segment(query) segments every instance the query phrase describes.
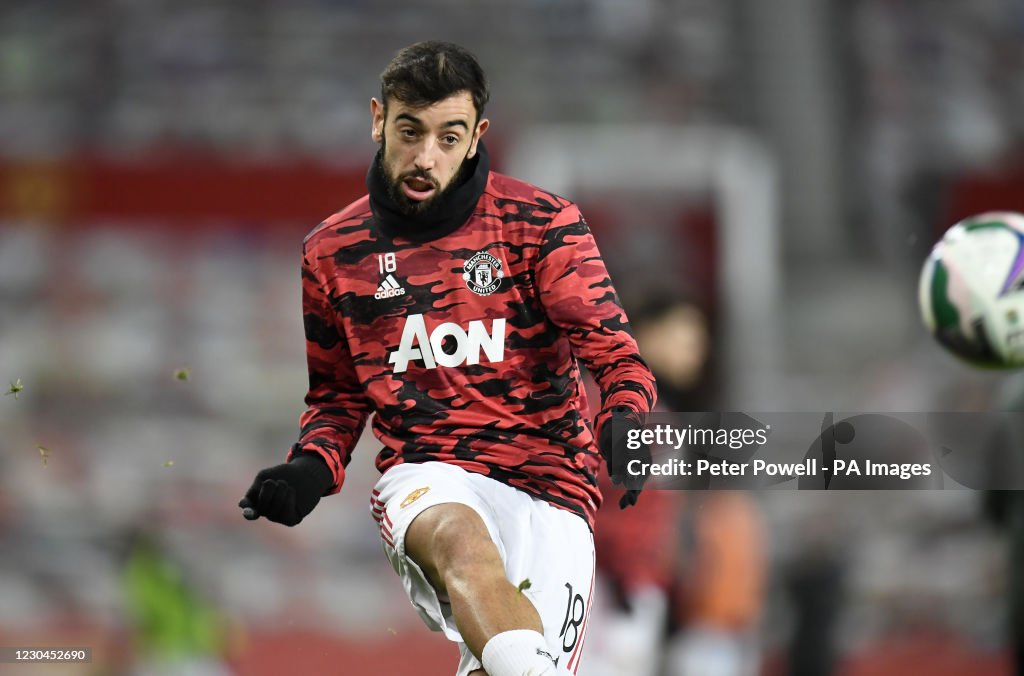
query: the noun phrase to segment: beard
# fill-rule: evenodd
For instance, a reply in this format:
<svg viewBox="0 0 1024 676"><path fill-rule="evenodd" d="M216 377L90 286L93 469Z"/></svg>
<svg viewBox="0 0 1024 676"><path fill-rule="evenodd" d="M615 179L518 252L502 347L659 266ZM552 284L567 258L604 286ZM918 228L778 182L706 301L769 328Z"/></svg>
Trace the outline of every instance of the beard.
<svg viewBox="0 0 1024 676"><path fill-rule="evenodd" d="M466 178L469 170L469 164L464 157L452 179L443 189L439 189L437 180L426 171L417 169L397 175L387 158L386 147L386 140L382 140L381 147L381 160L379 164L379 168L384 180L389 196L401 213L407 216L415 216L423 214L443 203ZM429 182L435 187L435 194L424 200L415 200L408 197L402 190L403 181L408 178L418 178Z"/></svg>

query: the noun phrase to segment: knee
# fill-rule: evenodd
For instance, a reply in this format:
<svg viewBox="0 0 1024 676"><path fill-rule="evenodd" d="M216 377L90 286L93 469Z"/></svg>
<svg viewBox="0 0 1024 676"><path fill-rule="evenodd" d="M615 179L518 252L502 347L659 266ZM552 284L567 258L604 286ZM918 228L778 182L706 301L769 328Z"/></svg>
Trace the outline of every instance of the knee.
<svg viewBox="0 0 1024 676"><path fill-rule="evenodd" d="M434 525L431 540L431 547L438 567L450 573L456 573L461 569L483 564L489 559L499 560L496 548L484 523L476 511L464 505L453 503L437 507L448 507L440 511Z"/></svg>
<svg viewBox="0 0 1024 676"><path fill-rule="evenodd" d="M436 581L443 585L448 578L465 574L481 575L490 564L496 564L503 573L503 566L496 547L482 519L472 508L456 503L445 503L430 508L417 517L410 526L406 538L406 553Z"/></svg>

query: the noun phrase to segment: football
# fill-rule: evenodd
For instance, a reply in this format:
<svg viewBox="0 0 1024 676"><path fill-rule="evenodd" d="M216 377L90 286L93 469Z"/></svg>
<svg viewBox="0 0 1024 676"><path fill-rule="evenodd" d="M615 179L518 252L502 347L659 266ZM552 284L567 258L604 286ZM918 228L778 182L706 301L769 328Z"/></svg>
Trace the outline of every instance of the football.
<svg viewBox="0 0 1024 676"><path fill-rule="evenodd" d="M919 302L924 324L937 341L949 351L972 365L990 368L1014 368L1024 366L1024 215L1012 212L987 212L964 219L952 226L935 245L924 264L919 281Z"/></svg>

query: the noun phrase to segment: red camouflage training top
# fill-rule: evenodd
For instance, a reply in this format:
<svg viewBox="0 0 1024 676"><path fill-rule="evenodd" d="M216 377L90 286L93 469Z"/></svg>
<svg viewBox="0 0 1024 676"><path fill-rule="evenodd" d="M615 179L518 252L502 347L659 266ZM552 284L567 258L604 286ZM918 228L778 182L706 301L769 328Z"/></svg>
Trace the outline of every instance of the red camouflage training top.
<svg viewBox="0 0 1024 676"><path fill-rule="evenodd" d="M595 476L600 460L583 404L585 399L575 355L594 375L603 395L602 410L621 405L645 414L653 404L655 383L637 348L595 242L576 205L519 180L492 172L470 220L450 234L425 243L385 236L375 223L367 195L323 222L306 237L302 273L303 306L310 386L295 452L317 452L335 475L331 493L340 490L352 451L370 412L375 413L372 429L384 446L375 463L381 472L401 462L443 461L493 478L583 517L591 527L601 499Z"/></svg>

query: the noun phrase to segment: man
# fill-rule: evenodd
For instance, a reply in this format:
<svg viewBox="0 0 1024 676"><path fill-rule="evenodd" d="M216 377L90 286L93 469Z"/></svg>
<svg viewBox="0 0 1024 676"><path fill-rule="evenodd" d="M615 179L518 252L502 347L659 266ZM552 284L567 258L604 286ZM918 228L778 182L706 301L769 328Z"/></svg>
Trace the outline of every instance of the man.
<svg viewBox="0 0 1024 676"><path fill-rule="evenodd" d="M340 490L353 447L370 412L375 413L373 430L384 446L375 462L382 475L370 498L385 552L424 622L460 645L459 675L513 676L574 673L578 669L594 575L592 522L601 500L595 477L600 458L584 414L577 358L595 374L604 402L596 424L604 457L653 405L655 382L641 358L587 225L574 203L490 170L482 138L490 124L481 114L489 97L484 74L472 54L453 44L429 41L401 50L383 72L381 98L371 100L372 136L381 146L367 176L369 194L320 224L304 241L303 304L310 382L300 436L284 464L261 471L239 505L247 514L295 526L326 495ZM625 495L623 505L635 503L638 490Z"/></svg>
<svg viewBox="0 0 1024 676"><path fill-rule="evenodd" d="M633 510L619 511L601 505L594 538L597 550L597 589L602 590L590 623L591 648L586 659L586 676L654 676L715 676L757 673L758 659L754 637L761 614L766 573L763 524L757 503L742 491L689 491L663 490L649 496ZM715 411L714 346L709 318L696 300L649 290L642 301L630 306L631 325L640 348L658 382L660 411ZM608 499L621 491L603 481L600 488Z"/></svg>

